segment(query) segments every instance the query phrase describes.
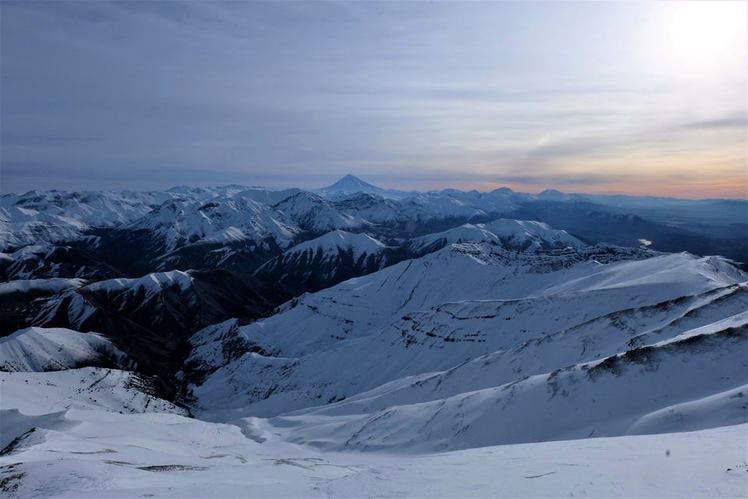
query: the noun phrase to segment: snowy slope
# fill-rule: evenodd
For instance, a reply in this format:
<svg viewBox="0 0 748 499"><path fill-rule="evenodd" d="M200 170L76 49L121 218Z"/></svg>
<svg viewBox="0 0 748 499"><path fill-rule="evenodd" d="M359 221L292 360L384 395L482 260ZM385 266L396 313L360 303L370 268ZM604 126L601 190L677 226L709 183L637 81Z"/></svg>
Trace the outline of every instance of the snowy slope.
<svg viewBox="0 0 748 499"><path fill-rule="evenodd" d="M27 209L12 206L0 208L0 249L6 251L27 245L50 241L67 240L78 238L84 230L88 228L86 224L71 218L46 214L31 209Z"/></svg>
<svg viewBox="0 0 748 499"><path fill-rule="evenodd" d="M118 278L89 283L73 287L47 301L35 319L37 323L58 322L64 318L77 330L86 330L86 323L93 315L108 312L103 318L122 315L132 322L142 315L143 322L161 328L164 332L174 330L166 321L173 319L183 328L188 329L226 313L225 307L237 314L250 314L256 303L252 303L252 299L257 297L244 287L255 285L251 280L227 274L221 275L214 281L215 276L197 272L169 271L148 274L139 278ZM3 288L7 284L0 284L0 295Z"/></svg>
<svg viewBox="0 0 748 499"><path fill-rule="evenodd" d="M117 274L117 270L108 265L85 250L67 245L40 244L25 246L10 253L0 253L0 278L7 280L21 280L64 277L97 278L113 277Z"/></svg>
<svg viewBox="0 0 748 499"><path fill-rule="evenodd" d="M453 497L468 494L479 496L521 496L690 497L740 496L748 485L745 463L747 425L741 425L684 433L618 437L494 446L416 455L323 452L314 448L288 444L260 421L247 421L241 426L203 421L184 417L182 410L149 394L147 384L122 371L88 368L49 373L0 373L3 395L0 410L0 448L0 489L5 497L120 497L124 496L195 497L233 496L251 491L253 495L306 497L403 496ZM726 401L740 401L744 387L724 394Z"/></svg>
<svg viewBox="0 0 748 499"><path fill-rule="evenodd" d="M721 417L719 424L738 424L748 421L748 406L739 394L748 391L748 326L748 315L742 314L700 331L690 331L669 340L638 348L597 361L558 368L550 372L517 379L480 390L467 386L459 394L426 402L412 403L403 391L390 399L386 408L372 411L365 401L342 402L319 410L305 410L302 414L277 418L270 421L277 427L285 429L290 440L325 448L391 449L406 452L425 452L503 444L630 434L640 420L657 411L676 411L672 407L712 397L712 403L705 411L707 415L696 428L680 426L683 418L673 417L668 425L660 424L659 433L711 427L713 417ZM690 375L683 372L683 364L688 364ZM723 366L718 370L709 368L716 365ZM451 375L459 379L459 370Z"/></svg>
<svg viewBox="0 0 748 499"><path fill-rule="evenodd" d="M245 198L271 206L280 202L302 191L296 188L286 189L251 188L237 192L234 196Z"/></svg>
<svg viewBox="0 0 748 499"><path fill-rule="evenodd" d="M190 337L190 355L185 359L182 370L179 374L181 379L188 376L194 380L202 380L208 374L251 351L257 351L240 330L241 324L237 319L230 319L219 323L208 326L200 330Z"/></svg>
<svg viewBox="0 0 748 499"><path fill-rule="evenodd" d="M235 317L245 321L250 321L270 310L275 302L269 301L273 291L249 276L222 272L171 271L160 273L152 273L139 278L120 278L88 283L31 301L18 294L10 295L14 301L2 299L0 304L18 317L8 327L8 333L29 324L47 327L63 327L79 331L99 331L135 360L144 372L170 376L179 368L187 341L191 334L209 325Z"/></svg>
<svg viewBox="0 0 748 499"><path fill-rule="evenodd" d="M186 411L154 395L154 388L149 381L131 372L114 369L91 367L49 372L0 372L0 382L2 382L2 410L17 410L26 415L40 415L74 409L134 413L147 412L172 412L185 415ZM0 417L0 426L5 423L4 418ZM8 433L2 431L3 437L8 439Z"/></svg>
<svg viewBox="0 0 748 499"><path fill-rule="evenodd" d="M234 197L229 199L215 199L206 203L189 201L168 201L126 227L130 230L145 230L163 240L167 251L173 250L179 246L200 241L221 242L252 240L260 242L269 238L282 247L288 246L298 231L291 222L265 204L243 197Z"/></svg>
<svg viewBox="0 0 748 499"><path fill-rule="evenodd" d="M0 477L4 497L64 497L87 498L116 497L231 497L247 495L266 497L536 497L741 497L748 486L748 475L745 471L746 424L697 432L495 446L418 456L323 452L253 435L245 429L246 437L237 426L204 422L172 414L120 414L112 412L71 410L66 413L27 417L24 423L37 429L20 440L9 454L0 457Z"/></svg>
<svg viewBox="0 0 748 499"><path fill-rule="evenodd" d="M404 201L398 201L377 195L364 193L358 193L339 198L334 198L333 205L340 211L350 216L366 220L374 224L388 225L428 220L433 217L426 209L412 202Z"/></svg>
<svg viewBox="0 0 748 499"><path fill-rule="evenodd" d="M290 219L301 229L317 233L322 233L338 229L347 229L364 226L368 223L364 220L341 212L330 202L315 194L303 190L273 205L273 208Z"/></svg>
<svg viewBox="0 0 748 499"><path fill-rule="evenodd" d="M410 193L385 190L350 176L318 192L234 186L210 188L181 187L150 193L94 193L34 192L0 197L0 279L0 310L3 320L0 353L0 496L212 496L464 496L561 495L626 496L741 495L748 485L745 469L748 398L748 275L723 258L589 244L540 222L498 218L514 212L534 221L541 210L594 211L583 220L609 220L583 200L552 191L533 197L508 190ZM650 224L628 214L613 213L635 228Z"/></svg>
<svg viewBox="0 0 748 499"><path fill-rule="evenodd" d="M510 212L517 208L517 204L509 196L493 193L464 192L450 190L440 192L424 193L413 193L401 198L393 199L381 194L361 192L354 193L332 199L334 204L341 211L350 215L359 217L375 224L388 225L399 224L409 232L421 225L427 225L434 222L449 220L491 219Z"/></svg>
<svg viewBox="0 0 748 499"><path fill-rule="evenodd" d="M3 464L0 468L0 491L5 496L14 495L21 483L13 483L22 477L10 472L14 467L6 460L21 449L42 444L58 435L69 441L56 452L66 452L71 449L69 440L64 437L64 432L74 428L90 430L89 426L69 416L78 411L94 415L154 412L165 413L186 414L185 410L154 396L155 390L151 381L129 372L103 368L87 367L50 372L0 372L0 385L2 389L0 400L0 459ZM32 496L55 496L54 492L37 485ZM111 434L123 428L109 426L107 433ZM38 478L48 483L42 472ZM46 450L47 455L56 451Z"/></svg>
<svg viewBox="0 0 748 499"><path fill-rule="evenodd" d="M43 328L31 327L16 332L0 339L0 371L56 371L84 366L111 364L122 366L131 364L123 353L113 346L110 341L95 333L82 333L62 328Z"/></svg>
<svg viewBox="0 0 748 499"><path fill-rule="evenodd" d="M306 294L283 305L279 313L268 319L259 321L247 327L248 335L266 350L292 354L307 350L307 345L328 345L344 338L360 336L385 325L405 313L455 300L492 298L501 299L518 298L552 285L562 280L594 273L604 268L592 258L603 257L616 259L639 258L649 253L636 251L618 250L613 253L596 253L598 249L590 248L580 252L552 254L524 254L491 245L461 244L451 246L421 258L405 261L364 277L351 279L332 288L313 294ZM686 266L696 258L684 256L672 256ZM574 270L563 272L563 267L574 266ZM561 274L552 274L551 270L562 270Z"/></svg>
<svg viewBox="0 0 748 499"><path fill-rule="evenodd" d="M92 227L110 227L126 223L136 219L151 211L153 207L174 196L168 192L154 193L112 192L108 191L92 192L69 192L53 190L49 191L31 191L21 195L9 194L0 197L0 249L44 242L75 239L85 230Z"/></svg>
<svg viewBox="0 0 748 499"><path fill-rule="evenodd" d="M295 245L279 256L269 260L258 268L253 274L258 278L285 293L286 298L294 297L306 292L323 289L348 279L368 274L381 269L394 262L399 256L396 249L387 247L381 242L365 234L355 234L336 229L317 238Z"/></svg>
<svg viewBox="0 0 748 499"><path fill-rule="evenodd" d="M518 202L524 198L515 194L511 190L505 191L499 190L488 192L471 191L467 192L451 189L441 191L415 194L403 200L418 204L438 218L480 218L489 216L494 219L498 215L508 214L518 207Z"/></svg>
<svg viewBox="0 0 748 499"><path fill-rule="evenodd" d="M542 372L619 353L649 341L643 333L666 325L693 311L679 303L706 310L716 301L706 318L721 320L746 306L745 289L738 285L746 276L720 260L702 259L682 254L605 264L562 253L539 265L536 253L519 258L493 246L457 245L292 301L272 317L239 329L244 343L263 353L250 353L218 370L193 391L201 408L219 418L213 408L241 408L244 414L270 416L301 408L336 401L406 377L446 370L494 352L517 349L533 338L540 343L560 338L548 352L529 347L523 354L546 362L527 362L523 372L523 356L513 357L503 382L510 382L522 375ZM671 338L694 324L681 319L681 324L654 338ZM622 330L619 324L626 324L628 315L647 317ZM466 383L465 390L485 388ZM557 283L578 283L558 289ZM466 374L466 379L480 379L478 375ZM647 274L646 283L636 276ZM325 368L335 364L335 371Z"/></svg>
<svg viewBox="0 0 748 499"><path fill-rule="evenodd" d="M382 410L391 404L418 403L512 382L524 376L546 373L562 367L599 359L665 339L738 313L748 305L748 296L744 288L719 289L681 304L658 303L649 306L595 313L585 311L595 298L545 298L496 303L486 302L465 302L408 315L390 326L358 340L339 342L335 346L292 358L248 355L219 371L195 392L203 397L209 413L228 392L243 392L239 399L223 402L228 407L240 407L248 414L268 416L344 398L352 403L359 398L367 399L367 410ZM359 394L382 387L381 396ZM337 366L334 373L326 369L329 364ZM702 318L698 321L686 318L697 314ZM346 373L344 379L339 378L341 371ZM596 298L607 301L604 295Z"/></svg>
<svg viewBox="0 0 748 499"><path fill-rule="evenodd" d="M169 272L152 273L142 277L133 279L118 278L109 280L104 280L87 285L86 289L96 292L98 291L113 294L117 294L125 292L142 295L142 301L147 301L149 297L160 292L165 287L174 287L182 291L186 291L193 285L194 279L189 273L181 271L171 271Z"/></svg>
<svg viewBox="0 0 748 499"><path fill-rule="evenodd" d="M289 249L285 254L288 255L301 255L305 253L313 253L321 252L325 255L335 255L341 251L350 251L353 255L356 258L362 255L377 253L383 249L385 245L379 241L365 234L355 234L340 230L334 230L312 240L306 241L296 245Z"/></svg>
<svg viewBox="0 0 748 499"><path fill-rule="evenodd" d="M436 250L449 244L471 242L477 243L487 242L522 251L531 251L567 248L565 247L580 248L586 246L583 242L563 231L552 229L546 224L540 222L503 219L498 219L488 223L467 224L444 231L412 239L408 243L408 247L418 254Z"/></svg>
<svg viewBox="0 0 748 499"><path fill-rule="evenodd" d="M141 192L123 191L94 191L72 192L54 190L44 191L31 191L24 194L6 194L0 197L0 250L19 247L25 245L76 239L85 231L92 228L123 226L149 213L156 207L169 200L190 200L194 202L204 202L217 196L230 197L246 188L238 186L223 186L210 188L177 187L164 191Z"/></svg>
<svg viewBox="0 0 748 499"><path fill-rule="evenodd" d="M56 293L73 288L77 288L85 284L85 280L76 278L72 279L62 278L52 278L48 279L32 279L28 280L24 279L0 283L0 296L16 294L35 293Z"/></svg>

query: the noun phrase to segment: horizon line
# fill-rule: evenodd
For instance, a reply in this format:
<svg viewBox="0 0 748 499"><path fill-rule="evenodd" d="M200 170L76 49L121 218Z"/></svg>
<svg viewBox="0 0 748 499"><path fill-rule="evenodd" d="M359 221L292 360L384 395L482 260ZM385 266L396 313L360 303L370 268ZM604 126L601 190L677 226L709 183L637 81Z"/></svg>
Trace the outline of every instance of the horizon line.
<svg viewBox="0 0 748 499"><path fill-rule="evenodd" d="M24 191L18 191L0 192L0 196L22 196L34 192L64 192L68 193L85 192L161 192L181 188L217 188L233 186L251 189L275 190L275 191L295 189L310 192L320 191L328 188L348 177L352 177L373 187L387 191L393 191L406 194L419 194L438 193L448 190L453 190L466 193L471 192L488 193L503 189L507 189L513 193L534 196L538 196L544 193L553 192L568 196L598 196L648 198L694 201L710 201L714 200L737 201L748 201L748 192L743 196L692 197L685 195L667 195L639 194L623 191L567 191L554 187L549 187L535 192L528 190L520 190L510 187L511 183L503 184L494 183L497 187L482 189L477 187L469 188L453 187L448 185L440 188L430 189L406 189L390 187L383 187L363 179L357 175L347 173L331 183L320 187L302 187L291 185L253 185L234 182L220 183L210 183L196 182L177 184L159 188L123 188L111 187L74 189L42 188L35 188ZM485 182L481 185L491 184Z"/></svg>

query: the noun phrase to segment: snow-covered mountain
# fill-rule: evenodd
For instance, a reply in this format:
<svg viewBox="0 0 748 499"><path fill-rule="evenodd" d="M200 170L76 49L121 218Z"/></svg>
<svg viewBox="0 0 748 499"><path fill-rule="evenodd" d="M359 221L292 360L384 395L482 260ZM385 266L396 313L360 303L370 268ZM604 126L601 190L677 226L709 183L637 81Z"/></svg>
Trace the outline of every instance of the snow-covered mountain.
<svg viewBox="0 0 748 499"><path fill-rule="evenodd" d="M654 198L587 196L549 191L536 195L515 192L507 188L484 192L451 189L429 192L404 192L381 188L349 175L329 187L313 192L294 188L278 189L232 185L217 187L182 187L150 192L86 192L32 191L22 195L8 194L0 197L0 251L11 252L25 245L47 243L70 246L71 241L95 239L109 234L104 229L116 229L113 245L124 248L116 253L127 253L125 246L153 246L153 242L142 233L155 224L166 242L144 261L153 260L183 244L204 243L220 246L260 238L265 234L296 243L296 233L308 231L318 235L331 230L373 230L385 237L412 237L446 230L465 223L484 223L499 218L538 220L592 242L605 242L622 245L636 245L641 238L649 241L653 248L666 251L686 250L701 254L720 253L745 263L746 246L744 240L734 237L737 230L747 225L744 202L703 202ZM168 264L151 266L138 262L124 261L122 271L135 274L158 270L214 267L230 260L239 267L257 264L251 250L242 249L232 260L215 255L199 254L216 248L179 251ZM202 214L201 207L215 204L214 214ZM257 249L261 259L277 255L265 253L261 243ZM688 217L688 225L678 220L679 211ZM105 251L113 250L104 240ZM700 220L698 214L703 209L704 219ZM716 215L723 208L726 216ZM172 217L181 217L177 224Z"/></svg>
<svg viewBox="0 0 748 499"><path fill-rule="evenodd" d="M423 220L429 220L431 216L424 207L410 201L397 201L377 195L364 193L355 193L344 197L338 198L332 201L334 206L341 212L354 217L362 219L377 225L394 225Z"/></svg>
<svg viewBox="0 0 748 499"><path fill-rule="evenodd" d="M419 193L405 200L420 205L435 218L452 218L457 219L461 218L471 221L484 219L485 217L496 218L500 215L508 214L515 210L518 206L515 201L515 197L511 192L497 191L486 193L481 193L477 191L464 192L450 189L437 192Z"/></svg>
<svg viewBox="0 0 748 499"><path fill-rule="evenodd" d="M321 191L233 186L210 188L181 187L150 193L66 193L54 191L2 196L0 211L0 424L0 496L233 496L248 489L255 495L331 496L680 495L740 495L748 483L742 468L748 419L748 275L728 258L701 255L721 244L733 254L740 244L657 222L621 210L639 201L607 199L601 206L582 196L549 191L533 197L504 188L489 192L446 190L424 193L391 192L349 176ZM621 477L620 466L638 470L636 480ZM665 201L641 201L654 211Z"/></svg>
<svg viewBox="0 0 748 499"><path fill-rule="evenodd" d="M268 206L244 197L235 197L228 199L218 199L204 203L177 201L169 201L161 205L142 218L131 223L126 229L138 231L147 231L154 237L162 238L166 251L172 251L180 246L198 242L215 242L222 243L249 240L260 242L269 240L281 247L288 246L298 231L291 222L285 220Z"/></svg>
<svg viewBox="0 0 748 499"><path fill-rule="evenodd" d="M345 197L354 194L362 193L375 195L384 198L397 199L401 199L408 196L408 192L391 189L385 189L375 186L360 179L352 175L348 174L331 185L318 190L322 196L331 199Z"/></svg>
<svg viewBox="0 0 748 499"><path fill-rule="evenodd" d="M413 252L420 254L437 250L449 244L469 242L480 243L484 242L502 246L507 249L513 249L524 252L570 248L582 248L586 244L564 231L552 229L546 224L540 222L503 219L499 219L488 223L476 224L467 224L445 231L431 234L413 239L408 242L408 246Z"/></svg>
<svg viewBox="0 0 748 499"><path fill-rule="evenodd" d="M612 497L715 496L740 497L747 483L743 468L746 425L680 433L604 438L484 447L418 456L375 452L339 453L286 443L257 425L245 426L212 423L188 417L184 410L155 396L147 381L125 371L86 368L46 373L0 373L3 390L3 407L0 413L0 472L3 494L8 497L50 496L98 498L104 496L229 497L250 489L255 495L271 497L282 491L297 497L351 497L372 492L384 496L461 496L467 490L475 496L526 496L558 497L559 493Z"/></svg>
<svg viewBox="0 0 748 499"><path fill-rule="evenodd" d="M461 497L467 495L478 497L557 497L561 495L600 497L741 497L746 486L744 437L748 424L693 432L493 446L419 456L362 452L335 453L294 445L232 425L211 423L179 414L178 409L144 397L137 400L139 407L151 401L144 412L131 412L134 405L124 403L135 391L114 383L115 371L111 371L95 394L96 403L87 402L86 410L67 410L58 398L43 398L36 406L26 397L8 398L8 407L21 407L21 411L7 411L0 420L1 434L18 440L0 460L5 497L55 496L98 499L103 496L188 497L231 497L250 492L259 497L275 497L282 494L294 497L325 498L364 497L368 494L384 497ZM58 387L85 387L98 379L81 376L53 379ZM30 391L46 388L36 381ZM113 385L116 397L104 396ZM43 413L42 405L59 412Z"/></svg>
<svg viewBox="0 0 748 499"><path fill-rule="evenodd" d="M273 419L268 428L282 428L288 440L328 449L395 450L409 452L432 452L494 445L633 434L687 431L744 423L747 416L742 394L748 389L745 378L748 354L748 329L745 315L729 318L708 328L708 332L688 331L671 339L594 361L562 367L480 389L468 385L459 388L459 393L446 397L447 388L436 389L433 398L424 395L423 384L434 386L446 377L459 379L460 370L452 369L432 376L391 382L390 386L362 393L352 400ZM682 371L683 363L695 368L699 374L685 377ZM709 367L715 365L724 365L718 372Z"/></svg>
<svg viewBox="0 0 748 499"><path fill-rule="evenodd" d="M23 324L47 327L58 327L81 331L95 331L103 333L115 345L134 359L145 373L167 376L178 368L185 354L183 348L190 335L204 327L234 317L249 321L262 315L277 302L271 298L275 292L248 276L240 276L227 272L170 271L150 274L139 278L119 278L87 283L80 280L71 283L67 280L50 292L38 291L34 293L12 290L4 298L0 287L0 304L6 302L13 307L11 321L2 327L15 328ZM42 284L28 284L32 289Z"/></svg>
<svg viewBox="0 0 748 499"><path fill-rule="evenodd" d="M379 270L396 261L400 256L394 248L389 248L384 244L368 235L361 233L355 234L340 230L334 230L314 239L303 242L290 248L281 255L270 260L257 269L253 275L266 282L272 282L283 288L291 298L307 291L316 291L353 277L364 275Z"/></svg>
<svg viewBox="0 0 748 499"><path fill-rule="evenodd" d="M94 227L110 227L125 224L144 215L163 202L178 196L178 193L166 192L147 192L143 193L102 191L98 192L69 192L52 190L50 191L31 191L21 195L7 194L0 197L0 248L16 248L24 245L75 239L88 229ZM200 195L197 191L192 195Z"/></svg>
<svg viewBox="0 0 748 499"><path fill-rule="evenodd" d="M43 328L31 327L19 331L0 339L0 371L21 371L28 372L57 371L85 366L110 365L120 367L132 365L125 354L112 345L110 341L96 333L82 333L62 328Z"/></svg>
<svg viewBox="0 0 748 499"><path fill-rule="evenodd" d="M234 330L232 336L242 343L247 353L219 368L191 390L197 402L193 409L207 419L239 418L262 433L276 433L293 442L334 450L395 450L399 452L429 452L489 445L695 429L745 422L748 414L737 394L748 381L748 291L745 275L723 260L682 254L654 256L608 252L604 263L588 248L570 253L546 254L541 264L533 252L520 258L492 245L460 244L296 300L272 317ZM216 358L204 362L215 368Z"/></svg>
<svg viewBox="0 0 748 499"><path fill-rule="evenodd" d="M84 246L58 245L45 243L41 244L24 246L17 250L9 253L0 253L0 277L7 281L52 278L81 278L92 279L111 278L119 275L119 271L104 262Z"/></svg>
<svg viewBox="0 0 748 499"><path fill-rule="evenodd" d="M334 230L312 240L303 242L289 249L286 253L289 256L298 257L305 254L315 253L322 253L325 259L341 251L350 251L355 259L368 254L373 254L378 252L385 248L384 244L368 235L362 233L358 234L351 233L340 230Z"/></svg>
<svg viewBox="0 0 748 499"><path fill-rule="evenodd" d="M332 203L317 195L306 191L301 191L274 205L273 208L293 220L301 229L317 233L323 233L331 230L356 228L365 225L366 221L357 217L345 214L336 209Z"/></svg>

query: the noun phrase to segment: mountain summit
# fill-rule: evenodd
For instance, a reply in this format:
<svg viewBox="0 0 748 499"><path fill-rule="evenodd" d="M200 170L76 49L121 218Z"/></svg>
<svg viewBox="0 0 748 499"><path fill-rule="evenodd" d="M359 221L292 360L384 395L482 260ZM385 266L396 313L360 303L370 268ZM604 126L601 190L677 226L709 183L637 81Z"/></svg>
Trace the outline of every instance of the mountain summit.
<svg viewBox="0 0 748 499"><path fill-rule="evenodd" d="M371 184L366 182L359 178L351 174L347 174L330 187L334 189L368 189L383 190Z"/></svg>
<svg viewBox="0 0 748 499"><path fill-rule="evenodd" d="M355 176L350 174L349 173L331 185L323 188L319 190L329 197L344 196L360 192L372 194L379 194L385 191L385 190L366 182Z"/></svg>
<svg viewBox="0 0 748 499"><path fill-rule="evenodd" d="M384 189L371 184L351 174L347 174L332 185L323 188L319 190L320 194L328 198L344 197L354 194L361 193L377 195L383 197L397 199L404 197L409 193L390 189Z"/></svg>

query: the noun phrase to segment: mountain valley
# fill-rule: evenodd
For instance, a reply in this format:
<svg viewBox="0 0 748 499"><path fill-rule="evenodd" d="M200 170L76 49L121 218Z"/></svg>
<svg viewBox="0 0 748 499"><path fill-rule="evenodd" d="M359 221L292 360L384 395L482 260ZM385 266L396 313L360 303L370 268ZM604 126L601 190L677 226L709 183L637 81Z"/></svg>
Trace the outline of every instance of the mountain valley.
<svg viewBox="0 0 748 499"><path fill-rule="evenodd" d="M734 231L698 229L700 223L742 227L739 210L729 210L715 223L716 202L612 197L547 192L533 196L508 190L411 192L380 188L349 175L329 187L314 190L247 187L177 188L155 192L34 192L3 195L0 205L0 400L0 490L4 497L138 495L174 496L235 495L248 487L259 496L463 495L472 482L471 496L522 495L559 496L740 495L748 485L744 462L748 424L748 239ZM615 471L622 464L641 468L649 483L627 480ZM697 228L675 223L680 210ZM709 206L700 220L697 206Z"/></svg>

